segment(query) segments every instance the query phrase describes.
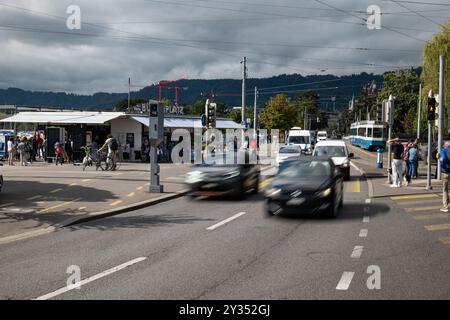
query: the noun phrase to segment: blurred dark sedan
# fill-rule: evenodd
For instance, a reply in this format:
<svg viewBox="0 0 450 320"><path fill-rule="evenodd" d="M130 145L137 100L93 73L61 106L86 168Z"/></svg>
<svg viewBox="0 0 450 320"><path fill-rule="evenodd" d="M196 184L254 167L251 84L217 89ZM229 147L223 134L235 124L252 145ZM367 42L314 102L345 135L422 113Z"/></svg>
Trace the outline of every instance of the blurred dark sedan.
<svg viewBox="0 0 450 320"><path fill-rule="evenodd" d="M259 168L257 164L249 164L249 156L247 152L245 156L245 163L241 164L236 164L236 156L231 164L226 161L227 154L217 154L213 156L207 157L202 165L196 165L187 173L186 182L190 188L189 194L191 197L202 196L231 196L240 198L245 194L250 192L257 194L259 185Z"/></svg>
<svg viewBox="0 0 450 320"><path fill-rule="evenodd" d="M329 217L337 217L340 208L343 204L343 175L330 158L326 157L313 157L311 158L303 158L299 160L287 161L281 166L279 172L271 183L266 192L266 210L269 215L273 215L282 213L315 214L323 214Z"/></svg>

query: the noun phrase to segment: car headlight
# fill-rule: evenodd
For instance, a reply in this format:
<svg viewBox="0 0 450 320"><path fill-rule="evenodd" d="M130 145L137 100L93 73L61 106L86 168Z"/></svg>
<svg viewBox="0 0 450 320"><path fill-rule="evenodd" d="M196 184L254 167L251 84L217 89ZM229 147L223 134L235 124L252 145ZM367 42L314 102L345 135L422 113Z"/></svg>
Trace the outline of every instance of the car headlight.
<svg viewBox="0 0 450 320"><path fill-rule="evenodd" d="M240 171L238 170L235 170L228 172L224 174L224 179L230 179L236 177L238 177L240 175Z"/></svg>
<svg viewBox="0 0 450 320"><path fill-rule="evenodd" d="M282 189L274 188L270 188L272 189L268 189L265 193L266 197L274 197L280 194L281 190Z"/></svg>
<svg viewBox="0 0 450 320"><path fill-rule="evenodd" d="M186 178L186 183L192 184L195 183L199 182L203 180L203 173L200 171L190 171L192 172L188 172Z"/></svg>
<svg viewBox="0 0 450 320"><path fill-rule="evenodd" d="M332 188L330 188L332 187L328 188L319 193L319 197L328 197L332 192Z"/></svg>

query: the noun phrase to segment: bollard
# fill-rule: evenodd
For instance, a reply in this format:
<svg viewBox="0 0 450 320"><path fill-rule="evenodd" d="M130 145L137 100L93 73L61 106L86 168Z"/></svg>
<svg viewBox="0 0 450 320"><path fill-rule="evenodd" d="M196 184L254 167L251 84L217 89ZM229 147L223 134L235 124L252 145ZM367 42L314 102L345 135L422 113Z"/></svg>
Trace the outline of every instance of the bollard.
<svg viewBox="0 0 450 320"><path fill-rule="evenodd" d="M384 150L382 149L378 149L377 152L377 168L383 168L383 154Z"/></svg>

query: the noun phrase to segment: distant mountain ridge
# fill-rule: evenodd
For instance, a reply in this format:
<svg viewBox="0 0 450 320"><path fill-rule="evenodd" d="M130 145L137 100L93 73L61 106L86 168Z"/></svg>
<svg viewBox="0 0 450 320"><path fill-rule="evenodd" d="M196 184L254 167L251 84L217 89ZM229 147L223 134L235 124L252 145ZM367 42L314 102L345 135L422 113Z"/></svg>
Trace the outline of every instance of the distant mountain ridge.
<svg viewBox="0 0 450 320"><path fill-rule="evenodd" d="M380 89L383 79L382 75L364 73L345 76L321 75L304 76L297 74L288 75L284 74L268 78L254 79L247 79L247 105L253 105L253 90L256 85L259 89L258 106L262 107L270 97L279 92L294 96L296 90L316 90L320 94L322 107L328 106L329 110L333 105L331 97L335 97L336 109L347 105L353 94L358 95L363 86L375 80ZM118 100L127 98L128 93L113 93L99 92L92 95L80 95L72 93L58 92L47 92L29 91L17 88L0 89L0 104L5 104L83 109L90 110L106 110L114 108ZM178 87L186 89L179 90L179 101L180 105L193 104L212 92L216 94L215 100L222 102L230 106L241 106L241 100L240 94L242 85L241 79L216 79L210 80L195 79L191 80L182 80L176 83ZM145 99L156 99L158 95L158 88L148 87L137 91L132 91L131 96L134 99L140 98ZM175 94L174 90L163 89L163 97L173 101Z"/></svg>

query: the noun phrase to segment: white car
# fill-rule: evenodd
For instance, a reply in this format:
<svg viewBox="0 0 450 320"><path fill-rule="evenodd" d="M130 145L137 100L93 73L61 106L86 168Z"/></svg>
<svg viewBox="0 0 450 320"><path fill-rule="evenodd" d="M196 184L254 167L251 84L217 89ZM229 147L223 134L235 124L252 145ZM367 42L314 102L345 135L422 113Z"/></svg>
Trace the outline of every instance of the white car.
<svg viewBox="0 0 450 320"><path fill-rule="evenodd" d="M312 156L326 156L331 157L336 167L339 167L344 175L344 180L350 180L350 158L354 157L353 153L349 153L346 145L344 141L340 140L329 140L325 141L319 141L316 145Z"/></svg>
<svg viewBox="0 0 450 320"><path fill-rule="evenodd" d="M327 140L327 132L325 131L319 131L317 134L317 140L319 141L323 141Z"/></svg>
<svg viewBox="0 0 450 320"><path fill-rule="evenodd" d="M281 147L277 155L277 165L279 165L285 161L287 160L298 159L302 156L302 151L300 147L296 146L287 146L285 147Z"/></svg>

